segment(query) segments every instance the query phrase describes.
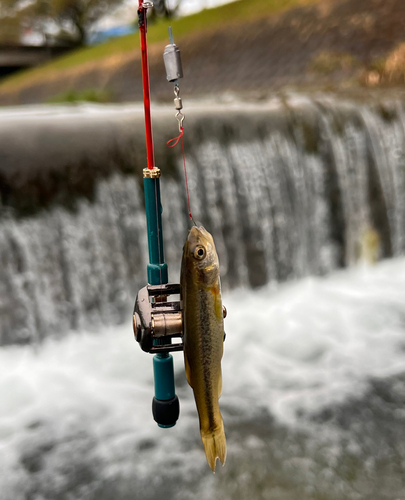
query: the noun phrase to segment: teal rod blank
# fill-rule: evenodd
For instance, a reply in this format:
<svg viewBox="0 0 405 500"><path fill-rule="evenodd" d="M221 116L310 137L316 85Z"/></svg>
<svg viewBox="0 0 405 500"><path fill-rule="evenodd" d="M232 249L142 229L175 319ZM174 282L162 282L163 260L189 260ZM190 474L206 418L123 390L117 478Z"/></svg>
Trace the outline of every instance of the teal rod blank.
<svg viewBox="0 0 405 500"><path fill-rule="evenodd" d="M150 285L168 284L168 267L164 260L164 252L162 222L162 209L160 191L160 180L158 177L154 178L144 177L144 189L148 239L149 257L149 263L147 267L148 281ZM165 401L170 407L175 399L178 401L175 392L173 358L169 353L165 354L157 354L154 356L153 363L155 394L155 399L154 406L157 402L163 409ZM159 427L165 428L169 428L174 426L176 422L171 422L161 423L157 422ZM166 409L166 413L169 414L170 409Z"/></svg>
<svg viewBox="0 0 405 500"><path fill-rule="evenodd" d="M167 265L164 261L164 253L162 223L162 209L160 191L160 178L144 178L144 184L145 204L147 223L148 242L149 254L149 263L147 267L148 277L148 283L152 285L164 284L168 283L168 269Z"/></svg>

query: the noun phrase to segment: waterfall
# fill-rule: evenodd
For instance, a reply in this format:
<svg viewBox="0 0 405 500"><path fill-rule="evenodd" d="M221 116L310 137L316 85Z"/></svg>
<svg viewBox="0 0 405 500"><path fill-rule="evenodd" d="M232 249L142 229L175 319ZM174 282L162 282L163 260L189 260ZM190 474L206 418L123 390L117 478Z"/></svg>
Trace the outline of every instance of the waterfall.
<svg viewBox="0 0 405 500"><path fill-rule="evenodd" d="M290 95L259 105L221 107L212 113L196 106L186 125L186 157L193 216L213 234L220 258L222 281L225 288L262 286L266 283L326 273L336 268L401 254L405 247L405 104L399 99L357 102L324 95L308 97ZM24 132L21 147L10 145L5 133L0 148L6 160L1 170L0 266L0 344L35 342L49 335L61 335L68 330L84 327L96 330L106 323L119 323L130 314L129 305L134 300L136 291L146 283L147 245L141 176L144 146L140 126L142 115L139 109L126 114L116 109L98 110L93 121L85 117L87 134L100 140L78 143L70 161L62 138L69 136L66 123L46 129L53 149L48 160L43 155L27 185L41 191L42 179L55 163L55 151L63 147L63 160L70 170L74 161L83 171L83 186L71 188L68 175L65 183L34 198L29 210L24 209L30 198L18 182L18 173L28 171L27 158L18 158L28 132ZM163 173L161 182L166 260L171 281L178 282L182 247L189 225L186 203L181 149L168 151L164 143L174 129L172 114L162 109L155 132L158 163ZM45 121L42 115L26 124L39 136L38 129ZM86 161L78 157L80 147ZM111 152L102 153L109 143ZM87 189L90 176L94 185ZM90 161L97 161L98 169Z"/></svg>

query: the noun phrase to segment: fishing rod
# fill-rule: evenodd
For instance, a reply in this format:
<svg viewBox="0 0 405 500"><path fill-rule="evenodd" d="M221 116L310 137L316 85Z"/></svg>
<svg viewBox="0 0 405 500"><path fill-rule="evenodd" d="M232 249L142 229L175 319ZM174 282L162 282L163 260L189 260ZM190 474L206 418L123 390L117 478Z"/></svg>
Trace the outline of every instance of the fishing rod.
<svg viewBox="0 0 405 500"><path fill-rule="evenodd" d="M180 284L168 284L168 267L164 259L164 255L160 185L161 170L154 165L154 151L150 101L150 88L147 43L147 10L153 7L152 2L139 0L138 19L140 35L144 107L147 157L147 167L143 171L144 192L148 239L149 261L147 268L148 284L138 292L133 313L133 324L135 337L143 351L154 354L153 361L154 383L155 394L152 404L153 416L159 427L166 428L173 427L178 419L180 410L179 400L175 392L173 358L170 352L183 350L183 325L180 298ZM175 99L176 117L179 123L180 136L182 139L184 115L181 113L182 105L179 93L178 79L183 76L179 51L170 32L170 44L165 48L164 60L167 72L167 80L175 83Z"/></svg>
<svg viewBox="0 0 405 500"><path fill-rule="evenodd" d="M226 310L222 304L218 257L212 235L201 226L194 225L189 232L183 251L180 284L169 284L167 268L164 258L160 190L160 170L154 164L152 125L150 111L149 71L147 53L147 10L152 4L139 2L138 12L141 43L148 168L143 170L149 253L148 284L138 292L133 313L133 323L135 336L144 352L155 353L153 363L155 394L152 405L153 416L159 427L174 427L179 416L180 407L178 398L175 393L173 359L170 352L183 350L187 381L193 390L200 423L200 432L208 464L215 474L217 458L224 466L226 458L226 439L223 421L218 402L222 391L222 379L221 362L225 337L223 320L226 316ZM180 135L166 144L172 148L181 140L189 216L192 222L183 137L183 116L178 79L183 76L179 48L174 44L173 35L169 28L170 44L165 47L164 60L168 81L174 84L174 102Z"/></svg>

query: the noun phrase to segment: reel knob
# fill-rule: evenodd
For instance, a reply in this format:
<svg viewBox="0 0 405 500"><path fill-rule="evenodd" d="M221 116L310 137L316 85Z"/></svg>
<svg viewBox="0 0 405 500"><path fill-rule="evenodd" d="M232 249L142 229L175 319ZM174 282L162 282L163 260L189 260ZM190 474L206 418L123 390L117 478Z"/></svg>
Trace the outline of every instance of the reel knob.
<svg viewBox="0 0 405 500"><path fill-rule="evenodd" d="M179 417L180 409L179 400L176 394L172 399L168 400L159 400L155 397L153 398L152 403L152 411L154 419L160 427L164 428L168 428L173 427L176 423Z"/></svg>

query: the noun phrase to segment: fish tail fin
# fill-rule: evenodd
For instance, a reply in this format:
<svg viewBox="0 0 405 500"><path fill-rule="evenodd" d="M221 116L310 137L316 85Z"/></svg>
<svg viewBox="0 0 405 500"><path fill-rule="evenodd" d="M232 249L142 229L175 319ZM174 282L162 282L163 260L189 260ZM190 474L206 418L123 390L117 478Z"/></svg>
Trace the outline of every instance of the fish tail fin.
<svg viewBox="0 0 405 500"><path fill-rule="evenodd" d="M221 427L211 432L201 432L201 436L202 440L205 450L207 461L213 472L215 473L216 461L218 457L223 465L225 464L226 456L226 441L223 422L221 419Z"/></svg>

